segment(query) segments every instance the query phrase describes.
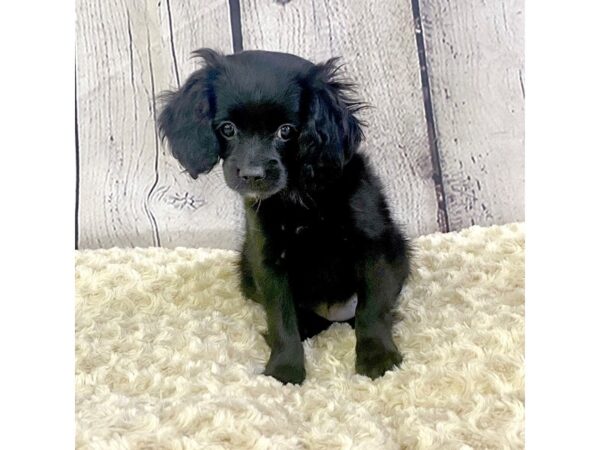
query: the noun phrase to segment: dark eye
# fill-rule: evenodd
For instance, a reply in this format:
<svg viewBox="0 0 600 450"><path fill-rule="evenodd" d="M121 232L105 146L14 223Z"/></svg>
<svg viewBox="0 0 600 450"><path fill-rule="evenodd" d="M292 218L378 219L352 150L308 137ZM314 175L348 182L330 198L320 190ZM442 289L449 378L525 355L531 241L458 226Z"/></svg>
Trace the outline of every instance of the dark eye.
<svg viewBox="0 0 600 450"><path fill-rule="evenodd" d="M293 126L288 124L285 124L280 126L277 132L278 137L283 140L286 141L292 138L296 129Z"/></svg>
<svg viewBox="0 0 600 450"><path fill-rule="evenodd" d="M237 131L237 130L235 126L232 122L224 122L219 128L220 133L221 133L225 138L230 139L236 135Z"/></svg>

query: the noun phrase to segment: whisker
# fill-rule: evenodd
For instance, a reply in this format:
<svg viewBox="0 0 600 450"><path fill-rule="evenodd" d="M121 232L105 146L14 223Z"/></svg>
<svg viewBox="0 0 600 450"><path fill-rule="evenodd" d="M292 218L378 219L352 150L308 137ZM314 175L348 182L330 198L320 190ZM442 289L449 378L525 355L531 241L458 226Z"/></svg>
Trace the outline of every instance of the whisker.
<svg viewBox="0 0 600 450"><path fill-rule="evenodd" d="M314 205L316 205L316 203L313 197L307 192L305 194L312 203Z"/></svg>

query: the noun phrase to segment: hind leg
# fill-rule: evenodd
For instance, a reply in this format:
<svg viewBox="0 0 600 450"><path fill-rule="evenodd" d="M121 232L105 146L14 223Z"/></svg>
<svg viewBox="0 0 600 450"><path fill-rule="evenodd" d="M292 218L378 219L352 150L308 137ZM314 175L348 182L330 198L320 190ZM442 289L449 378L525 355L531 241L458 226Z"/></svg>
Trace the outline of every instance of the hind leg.
<svg viewBox="0 0 600 450"><path fill-rule="evenodd" d="M312 337L329 328L330 325L335 322L330 321L310 310L301 308L297 308L298 327L300 332L301 340L304 340ZM346 320L338 323L347 323L354 329L355 318L353 318Z"/></svg>
<svg viewBox="0 0 600 450"><path fill-rule="evenodd" d="M332 322L318 315L310 310L302 308L297 308L298 326L300 332L301 340L304 340L312 337L329 328Z"/></svg>

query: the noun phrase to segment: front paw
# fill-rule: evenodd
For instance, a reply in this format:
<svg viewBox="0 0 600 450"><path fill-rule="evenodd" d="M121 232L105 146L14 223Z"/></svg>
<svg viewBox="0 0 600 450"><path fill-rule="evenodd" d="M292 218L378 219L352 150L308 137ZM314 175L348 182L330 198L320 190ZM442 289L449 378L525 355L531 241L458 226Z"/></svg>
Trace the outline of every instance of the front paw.
<svg viewBox="0 0 600 450"><path fill-rule="evenodd" d="M269 361L263 374L269 376L273 377L285 384L289 383L296 384L301 384L304 380L306 376L306 372L303 364L292 363L288 362L272 363Z"/></svg>
<svg viewBox="0 0 600 450"><path fill-rule="evenodd" d="M361 348L357 347L356 368L356 372L360 374L365 375L373 379L377 378L383 375L386 371L391 370L396 366L400 366L403 358L396 348L385 348L380 345L375 345Z"/></svg>
<svg viewBox="0 0 600 450"><path fill-rule="evenodd" d="M299 348L293 350L289 348L285 350L272 351L269 360L263 373L265 375L271 376L284 383L301 384L304 380L306 376L304 361L303 349L300 345Z"/></svg>

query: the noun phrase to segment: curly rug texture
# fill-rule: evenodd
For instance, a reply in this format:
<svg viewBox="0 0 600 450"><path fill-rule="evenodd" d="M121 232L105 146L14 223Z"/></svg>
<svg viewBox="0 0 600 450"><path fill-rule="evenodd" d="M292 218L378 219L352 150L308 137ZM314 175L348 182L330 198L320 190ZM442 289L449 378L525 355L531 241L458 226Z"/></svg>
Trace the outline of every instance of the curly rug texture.
<svg viewBox="0 0 600 450"><path fill-rule="evenodd" d="M263 308L241 296L235 270L235 251L177 248L88 250L76 252L76 447L83 449L458 449L522 448L524 439L524 224L487 227L474 227L455 233L429 235L413 240L416 253L414 272L400 298L394 338L405 359L400 367L375 380L355 374L355 335L348 324L335 324L322 334L304 342L307 376L303 385L286 385L261 374L270 352L261 334L267 329Z"/></svg>

